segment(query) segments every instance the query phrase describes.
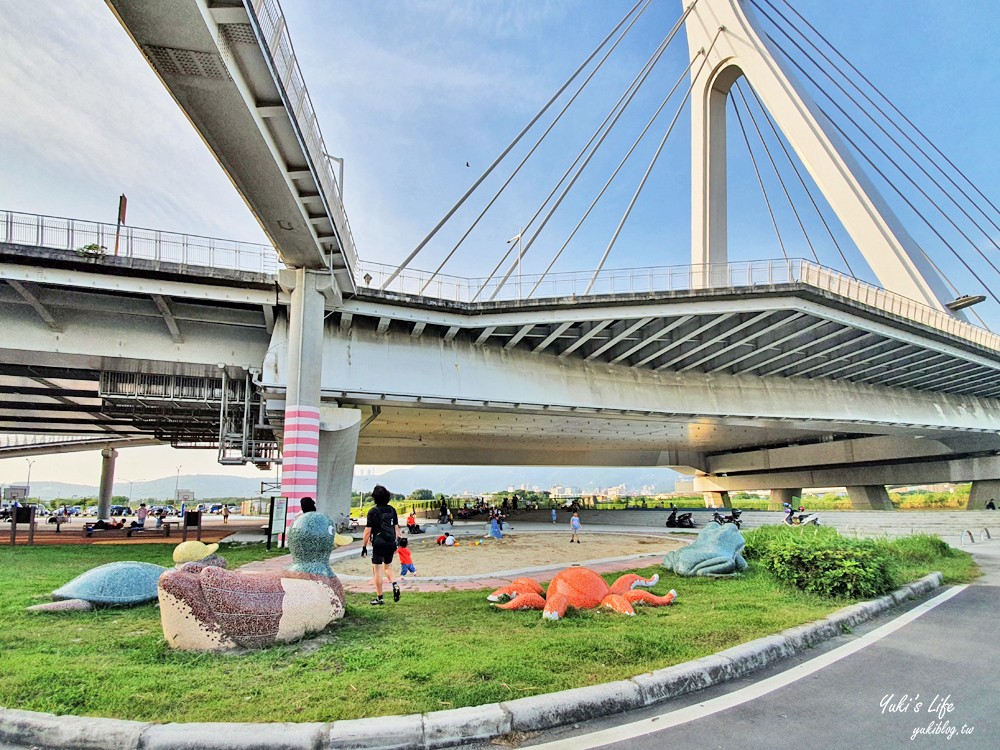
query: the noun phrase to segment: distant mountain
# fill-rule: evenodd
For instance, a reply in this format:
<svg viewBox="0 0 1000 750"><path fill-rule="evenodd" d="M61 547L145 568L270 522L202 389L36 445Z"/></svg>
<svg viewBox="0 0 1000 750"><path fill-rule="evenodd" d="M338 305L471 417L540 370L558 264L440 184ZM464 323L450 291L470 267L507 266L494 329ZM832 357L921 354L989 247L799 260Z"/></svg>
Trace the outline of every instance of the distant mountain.
<svg viewBox="0 0 1000 750"><path fill-rule="evenodd" d="M376 475L354 475L354 490L371 491L375 484L382 484L395 493L407 494L416 489L427 489L451 495L466 493L481 494L525 486L547 490L556 485L586 491L625 484L633 493L646 486L657 492L669 492L673 490L677 473L664 468L495 467L423 466L392 470ZM146 499L165 501L174 497L175 487L192 490L197 498L232 497L259 497L262 481L273 481L273 477L235 477L216 475L183 475L145 481L114 483L113 494L129 497L134 501ZM97 497L98 486L46 481L32 482L32 497L44 500Z"/></svg>
<svg viewBox="0 0 1000 750"><path fill-rule="evenodd" d="M576 467L509 467L427 466L393 470L371 477L354 477L354 489L370 491L376 483L384 484L391 492L404 494L423 488L451 495L470 493L475 495L506 490L510 487L519 488L523 485L530 489L537 487L543 491L557 485L583 491L590 491L624 484L631 491L637 491L646 486L655 492L672 492L678 473L666 468Z"/></svg>

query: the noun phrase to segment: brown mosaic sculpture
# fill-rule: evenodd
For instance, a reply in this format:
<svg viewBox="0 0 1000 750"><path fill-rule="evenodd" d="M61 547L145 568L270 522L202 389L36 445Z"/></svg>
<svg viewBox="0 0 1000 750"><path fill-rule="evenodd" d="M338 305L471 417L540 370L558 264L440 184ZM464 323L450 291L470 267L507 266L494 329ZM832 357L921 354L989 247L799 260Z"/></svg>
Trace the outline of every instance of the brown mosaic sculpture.
<svg viewBox="0 0 1000 750"><path fill-rule="evenodd" d="M278 573L244 573L190 563L179 570L166 571L160 578L158 589L162 627L168 645L180 650L224 651L239 648L263 648L278 642L294 641L322 630L345 614L343 586L336 576L289 570ZM291 536L293 567L308 565L311 558L326 560L333 546L332 524L320 513L307 513L296 520L297 534Z"/></svg>

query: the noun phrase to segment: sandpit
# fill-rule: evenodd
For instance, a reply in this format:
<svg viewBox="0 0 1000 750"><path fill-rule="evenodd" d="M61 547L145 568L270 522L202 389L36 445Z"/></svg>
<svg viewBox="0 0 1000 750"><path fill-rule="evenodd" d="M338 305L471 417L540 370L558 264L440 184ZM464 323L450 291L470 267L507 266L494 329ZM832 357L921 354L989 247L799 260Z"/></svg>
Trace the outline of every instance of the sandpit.
<svg viewBox="0 0 1000 750"><path fill-rule="evenodd" d="M501 541L486 537L461 537L456 547L438 547L432 534L408 537L418 577L436 577L482 575L486 576L517 569L579 563L640 554L662 555L688 542L662 536L646 536L630 534L583 534L581 544L570 543L568 534L527 532L505 535ZM371 572L370 557L361 558L359 554L333 563L334 572L343 575L368 576ZM398 556L393 561L393 571L398 570ZM655 564L656 558L651 558L650 564ZM483 540L479 546L474 543Z"/></svg>

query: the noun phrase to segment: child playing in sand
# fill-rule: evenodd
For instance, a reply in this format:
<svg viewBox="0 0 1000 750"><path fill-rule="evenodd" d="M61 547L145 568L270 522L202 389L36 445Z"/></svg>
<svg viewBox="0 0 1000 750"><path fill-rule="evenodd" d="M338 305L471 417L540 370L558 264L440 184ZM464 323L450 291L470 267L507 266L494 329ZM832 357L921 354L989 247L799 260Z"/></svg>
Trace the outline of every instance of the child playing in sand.
<svg viewBox="0 0 1000 750"><path fill-rule="evenodd" d="M416 572L412 557L412 553L408 547L408 539L402 537L398 543L398 548L397 550L401 566L400 571L400 578L404 580L408 572L416 576Z"/></svg>

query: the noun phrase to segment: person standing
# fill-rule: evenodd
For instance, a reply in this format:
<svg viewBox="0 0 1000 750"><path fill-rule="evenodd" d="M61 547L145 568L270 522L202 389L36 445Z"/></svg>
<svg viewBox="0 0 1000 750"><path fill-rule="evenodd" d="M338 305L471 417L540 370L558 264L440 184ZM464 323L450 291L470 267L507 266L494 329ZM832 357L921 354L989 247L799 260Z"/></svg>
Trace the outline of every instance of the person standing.
<svg viewBox="0 0 1000 750"><path fill-rule="evenodd" d="M555 507L554 506L551 510L551 520L553 524L557 524L557 512Z"/></svg>
<svg viewBox="0 0 1000 750"><path fill-rule="evenodd" d="M143 528L148 515L148 511L147 507L145 503L141 503L138 509L136 514L138 527Z"/></svg>
<svg viewBox="0 0 1000 750"><path fill-rule="evenodd" d="M579 535L581 524L578 512L574 511L570 521L571 537L570 542L580 543Z"/></svg>
<svg viewBox="0 0 1000 750"><path fill-rule="evenodd" d="M370 605L383 605L383 577L392 583L394 601L400 601L400 591L397 583L393 581L389 569L397 548L397 540L401 537L397 512L389 503L390 493L383 485L376 485L372 492L375 505L368 513L367 522L362 541L362 555L366 554L367 546L370 540L372 544L372 557L375 597L370 601Z"/></svg>
<svg viewBox="0 0 1000 750"><path fill-rule="evenodd" d="M228 519L230 515L230 511L228 505L223 505L221 512L224 524L228 524Z"/></svg>

